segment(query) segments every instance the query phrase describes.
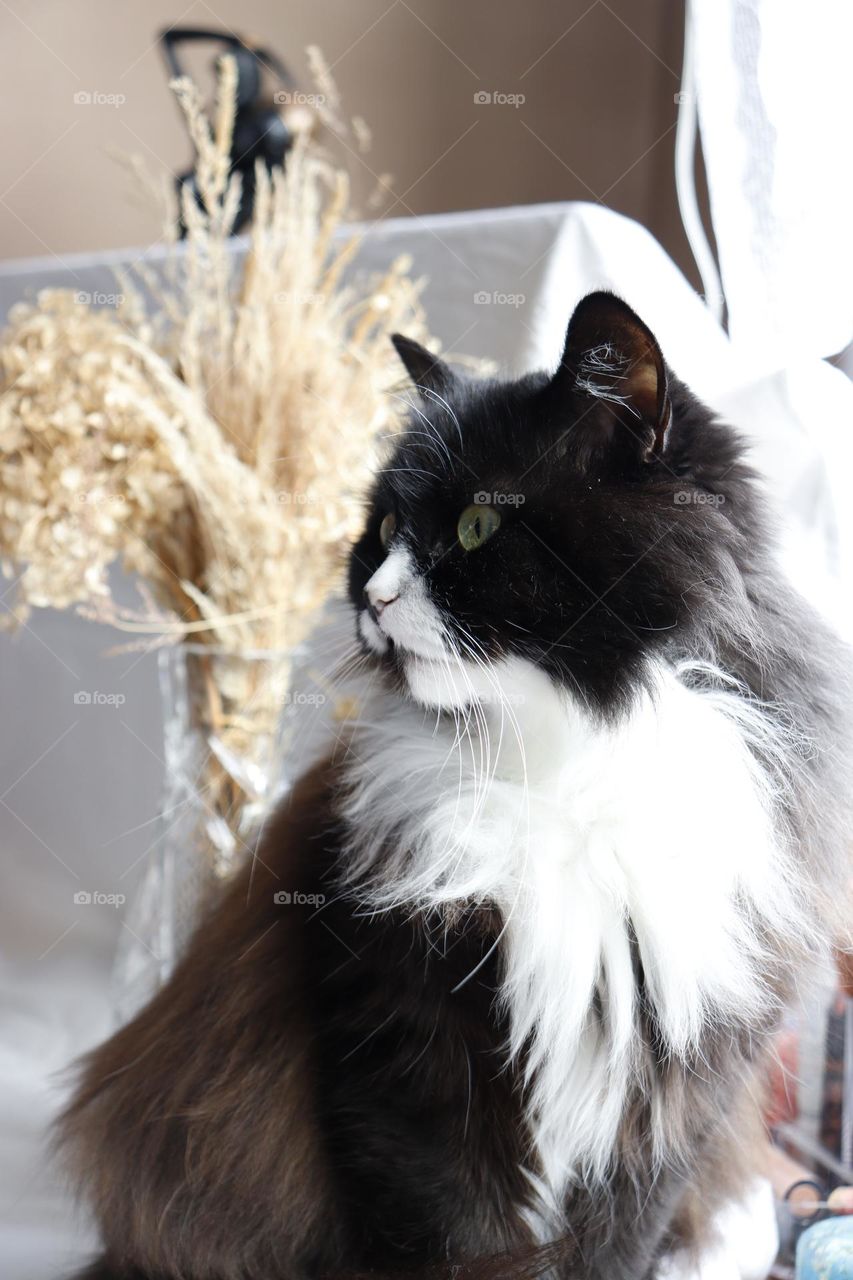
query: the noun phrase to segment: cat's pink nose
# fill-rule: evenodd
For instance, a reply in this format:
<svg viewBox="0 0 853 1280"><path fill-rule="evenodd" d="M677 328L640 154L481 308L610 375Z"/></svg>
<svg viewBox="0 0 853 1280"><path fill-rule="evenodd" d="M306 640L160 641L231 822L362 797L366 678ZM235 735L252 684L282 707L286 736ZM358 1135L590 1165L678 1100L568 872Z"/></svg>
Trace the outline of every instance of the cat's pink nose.
<svg viewBox="0 0 853 1280"><path fill-rule="evenodd" d="M383 594L378 589L371 587L369 583L364 592L364 596L366 605L368 612L374 621L378 621L379 617L385 608L399 598L399 593L393 595Z"/></svg>

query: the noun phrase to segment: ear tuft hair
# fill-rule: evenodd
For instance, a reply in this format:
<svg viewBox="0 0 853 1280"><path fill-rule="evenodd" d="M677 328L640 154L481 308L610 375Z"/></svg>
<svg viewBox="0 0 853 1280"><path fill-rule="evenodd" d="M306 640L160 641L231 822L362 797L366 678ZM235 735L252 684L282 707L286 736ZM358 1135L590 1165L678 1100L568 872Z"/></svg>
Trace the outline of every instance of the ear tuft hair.
<svg viewBox="0 0 853 1280"><path fill-rule="evenodd" d="M598 401L609 410L607 420L611 425L618 421L642 447L646 459L662 452L671 417L668 372L660 347L650 330L625 302L610 292L600 291L588 295L579 303L569 323L564 350L553 384L564 392Z"/></svg>

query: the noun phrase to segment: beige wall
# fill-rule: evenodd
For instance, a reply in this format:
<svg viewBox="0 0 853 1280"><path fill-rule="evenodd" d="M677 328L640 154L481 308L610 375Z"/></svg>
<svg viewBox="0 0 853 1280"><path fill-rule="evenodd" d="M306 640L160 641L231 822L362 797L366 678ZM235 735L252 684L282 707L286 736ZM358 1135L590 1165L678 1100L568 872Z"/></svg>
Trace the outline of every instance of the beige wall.
<svg viewBox="0 0 853 1280"><path fill-rule="evenodd" d="M392 173L396 214L540 201L595 198L646 223L682 265L693 273L675 205L672 156L683 21L681 0L536 0L527 4L496 0L217 0L183 4L183 0L12 0L0 6L0 71L4 94L3 171L0 177L0 257L15 257L148 243L158 232L155 214L136 199L111 150L140 154L155 172L187 165L188 148L155 43L157 30L168 22L230 27L272 45L304 77L306 44L317 42L331 62L348 111L363 115L373 128L374 146L365 163L353 158L357 190L364 194L372 182L369 170ZM521 107L475 104L478 90L526 96ZM120 106L74 104L80 90L125 96Z"/></svg>

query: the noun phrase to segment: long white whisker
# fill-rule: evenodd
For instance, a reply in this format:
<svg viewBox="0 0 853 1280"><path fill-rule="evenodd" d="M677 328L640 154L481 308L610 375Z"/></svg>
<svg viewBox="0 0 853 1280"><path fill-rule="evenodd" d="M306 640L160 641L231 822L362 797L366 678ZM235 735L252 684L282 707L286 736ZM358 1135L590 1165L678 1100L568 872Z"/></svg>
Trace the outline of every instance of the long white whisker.
<svg viewBox="0 0 853 1280"><path fill-rule="evenodd" d="M524 859L517 881L515 894L504 916L502 926L493 945L470 974L457 985L456 990L475 975L495 950L506 933L519 904L526 881L526 874L530 852L530 803L525 745L520 725L507 699L499 679L490 666L484 649L468 631L458 638L469 655L486 675L499 698L501 710L501 742L505 715L508 711L510 721L519 749L522 767L524 810L526 821L526 838L522 842L524 850Z"/></svg>
<svg viewBox="0 0 853 1280"><path fill-rule="evenodd" d="M446 443L441 436L435 423L433 423L421 409L406 397L398 394L394 398L401 400L420 418L427 428L425 432L420 433L414 432L411 428L400 434L422 434L443 449L448 465L451 465L451 455Z"/></svg>
<svg viewBox="0 0 853 1280"><path fill-rule="evenodd" d="M432 388L424 387L420 387L422 392L430 396L444 407L448 413L456 429L458 436L460 445L460 449L464 449L464 444L461 427L459 420L455 412L446 399L438 394Z"/></svg>

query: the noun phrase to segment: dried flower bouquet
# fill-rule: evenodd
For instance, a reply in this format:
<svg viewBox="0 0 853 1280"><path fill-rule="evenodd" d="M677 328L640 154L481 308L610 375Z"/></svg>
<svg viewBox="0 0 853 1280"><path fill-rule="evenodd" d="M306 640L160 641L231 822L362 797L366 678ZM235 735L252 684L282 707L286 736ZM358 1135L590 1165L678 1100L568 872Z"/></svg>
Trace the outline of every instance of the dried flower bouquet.
<svg viewBox="0 0 853 1280"><path fill-rule="evenodd" d="M251 770L230 768L228 761L251 760L254 743L268 742L285 694L291 650L308 636L321 605L337 582L381 436L396 429L399 404L389 392L400 376L387 334L396 327L423 334L417 284L402 258L383 277L362 284L345 276L360 241L336 235L350 212L347 175L307 139L297 142L283 175L258 171L254 222L243 259L236 254L230 234L239 201L238 180L227 173L236 78L232 61L224 59L212 128L191 82L174 84L195 145L200 202L182 192L185 244L171 243L159 268L141 262L120 280L119 307L94 310L68 291L49 290L14 309L0 345L0 558L16 594L4 601L8 621L25 622L31 607L75 608L93 618L138 634L136 645L202 644L192 717L212 743L199 784L212 813L229 827L241 847ZM112 598L108 569L115 561L139 578L142 607L131 611ZM259 653L283 655L274 681L268 667L243 660Z"/></svg>

